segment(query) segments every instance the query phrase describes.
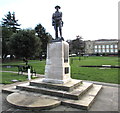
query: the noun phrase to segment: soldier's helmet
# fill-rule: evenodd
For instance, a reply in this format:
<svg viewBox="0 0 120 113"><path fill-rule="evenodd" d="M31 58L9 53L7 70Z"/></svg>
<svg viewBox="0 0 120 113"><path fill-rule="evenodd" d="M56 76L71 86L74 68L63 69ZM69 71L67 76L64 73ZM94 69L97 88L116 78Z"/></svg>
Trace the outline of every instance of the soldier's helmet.
<svg viewBox="0 0 120 113"><path fill-rule="evenodd" d="M60 9L61 7L57 5L56 7L55 5L55 9Z"/></svg>

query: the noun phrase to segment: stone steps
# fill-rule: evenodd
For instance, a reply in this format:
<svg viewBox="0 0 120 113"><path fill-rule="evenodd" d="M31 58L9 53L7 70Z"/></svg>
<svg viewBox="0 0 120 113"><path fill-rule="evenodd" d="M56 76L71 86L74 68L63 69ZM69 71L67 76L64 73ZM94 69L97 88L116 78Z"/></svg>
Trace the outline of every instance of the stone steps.
<svg viewBox="0 0 120 113"><path fill-rule="evenodd" d="M57 102L63 104L61 105L71 106L71 107L80 109L87 110L90 108L96 97L100 91L102 87L102 85L96 85L92 83L79 81L80 80L74 80L74 78L71 82L64 84L58 84L44 83L40 81L43 79L35 79L37 80L33 80L30 82L20 84L15 87L7 88L4 89L4 91L7 91L11 93L11 92L15 92L15 94L11 95L11 97L13 100L7 101L12 104L13 104L12 102L14 101L14 95L18 94L19 96L22 94L26 99L26 94L29 95L34 99L34 95L35 96L35 100L31 100L36 103L34 104L31 103L29 104L34 106L32 107L28 107L30 106L23 105L23 107L27 107L31 109L32 109L36 108L39 104L37 100L37 98L38 98L40 103L40 98L41 98L46 101L49 101L49 99L57 100L60 102ZM37 108L42 109L43 107L43 106L42 104ZM29 102L30 99L29 99L25 101L26 103ZM57 105L55 104L51 105L49 104L52 108L52 106ZM21 103L19 107L21 107L22 103ZM48 108L45 105L44 103L45 108ZM14 105L18 105L17 103ZM33 105L37 105L36 107ZM46 99L49 98L48 100ZM19 94L17 93L21 93ZM38 97L37 96L38 94Z"/></svg>
<svg viewBox="0 0 120 113"><path fill-rule="evenodd" d="M83 95L80 99L81 100L70 100L72 99L67 100L63 100L62 103L64 105L70 106L76 108L80 109L87 110L90 108L96 97L102 88L102 85L93 85L93 87L87 92L85 92L87 93Z"/></svg>
<svg viewBox="0 0 120 113"><path fill-rule="evenodd" d="M80 97L88 91L93 85L94 84L90 83L83 82L82 84L72 91L70 92L60 90L52 89L41 87L34 86L28 85L23 84L21 85L16 86L17 89L22 90L29 91L33 92L40 93L47 95L55 96L65 98L76 100L80 99Z"/></svg>
<svg viewBox="0 0 120 113"><path fill-rule="evenodd" d="M72 91L82 84L82 80L78 80L72 79L71 82L63 84L54 84L42 82L43 79L42 79L38 81L31 81L30 84L32 86L42 87L46 88L59 90L68 91L68 92Z"/></svg>

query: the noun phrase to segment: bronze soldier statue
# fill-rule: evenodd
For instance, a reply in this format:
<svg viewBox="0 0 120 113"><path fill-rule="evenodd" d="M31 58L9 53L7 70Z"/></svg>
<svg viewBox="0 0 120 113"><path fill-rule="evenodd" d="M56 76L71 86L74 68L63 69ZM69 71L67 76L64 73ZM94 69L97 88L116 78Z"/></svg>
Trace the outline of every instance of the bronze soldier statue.
<svg viewBox="0 0 120 113"><path fill-rule="evenodd" d="M62 12L59 12L59 9L62 7L58 6L55 6L56 11L55 12L54 14L53 12L52 19L52 26L54 26L55 32L55 39L58 40L64 40L62 36L62 29L63 25L62 16ZM59 28L60 37L59 39L58 35L58 30Z"/></svg>

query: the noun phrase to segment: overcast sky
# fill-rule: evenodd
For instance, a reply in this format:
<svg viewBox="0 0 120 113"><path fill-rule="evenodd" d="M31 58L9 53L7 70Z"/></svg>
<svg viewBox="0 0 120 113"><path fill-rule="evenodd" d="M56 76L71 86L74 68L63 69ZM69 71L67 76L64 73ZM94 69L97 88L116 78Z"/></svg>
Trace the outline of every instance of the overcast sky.
<svg viewBox="0 0 120 113"><path fill-rule="evenodd" d="M0 22L8 12L8 11L12 12L14 11L19 24L21 24L21 26L20 27L25 29L28 28L32 28L34 29L36 25L40 23L45 27L47 32L49 32L54 38L55 36L54 29L52 25L52 15L55 11L54 7L59 4L61 7L60 11L63 13L63 19L64 23L63 28L63 36L65 40L70 39L75 39L77 35L78 35L82 36L84 40L88 40L107 39L117 39L118 37L118 1L120 0L0 0Z"/></svg>

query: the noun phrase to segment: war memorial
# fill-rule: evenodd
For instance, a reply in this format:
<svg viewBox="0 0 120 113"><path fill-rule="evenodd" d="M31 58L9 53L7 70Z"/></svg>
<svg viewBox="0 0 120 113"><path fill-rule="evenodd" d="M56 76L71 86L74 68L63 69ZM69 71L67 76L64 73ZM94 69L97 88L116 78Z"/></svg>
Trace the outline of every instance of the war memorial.
<svg viewBox="0 0 120 113"><path fill-rule="evenodd" d="M8 103L16 107L35 110L37 109L41 110L45 110L53 108L60 105L70 106L71 107L80 109L87 110L91 107L93 102L94 102L96 97L100 91L102 87L102 85L98 85L80 80L72 79L71 76L69 60L69 45L68 43L64 41L64 39L62 35L62 28L63 24L62 17L62 12L58 11L61 7L56 5L55 9L56 9L55 13L53 13L52 18L52 25L54 26L55 32L55 39L48 43L47 48L47 56L45 70L45 78L40 78L33 80L29 81L28 83L24 83L11 88L11 94L7 96L7 99Z"/></svg>

